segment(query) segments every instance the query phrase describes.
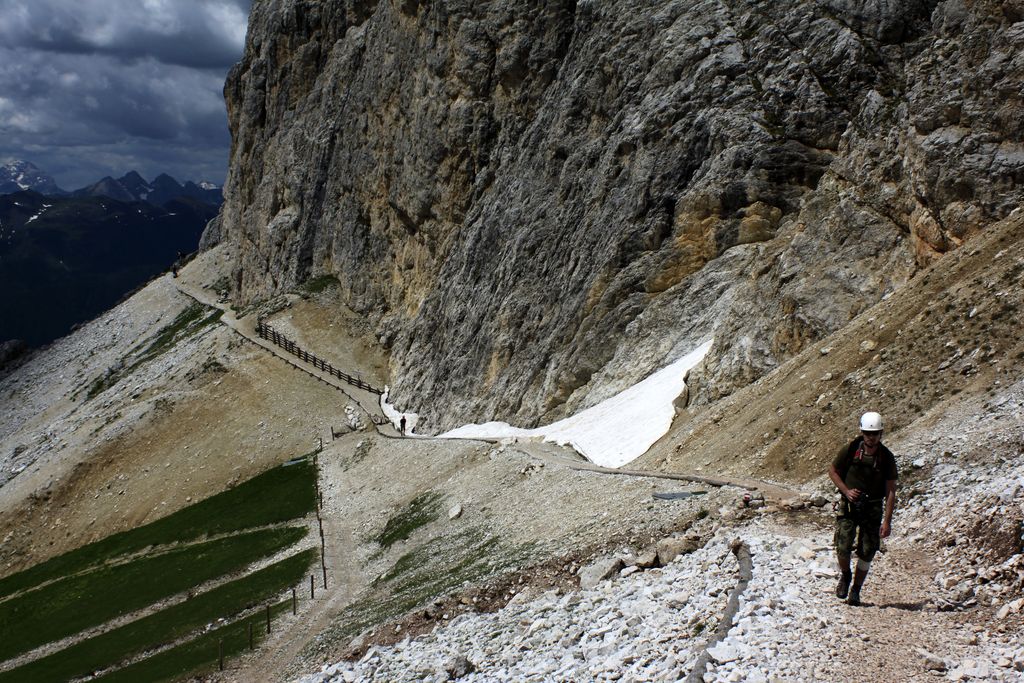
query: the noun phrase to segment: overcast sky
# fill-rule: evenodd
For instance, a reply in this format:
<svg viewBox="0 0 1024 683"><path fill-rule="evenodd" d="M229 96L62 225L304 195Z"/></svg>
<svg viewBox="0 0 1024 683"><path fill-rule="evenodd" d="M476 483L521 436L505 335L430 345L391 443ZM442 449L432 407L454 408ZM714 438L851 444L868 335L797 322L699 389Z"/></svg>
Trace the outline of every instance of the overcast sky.
<svg viewBox="0 0 1024 683"><path fill-rule="evenodd" d="M54 177L64 190L78 189L107 175L118 177L134 169L150 180L163 171L183 182L207 180L222 184L226 173L230 140L222 91L227 70L241 58L251 0L0 0L0 161L26 159Z"/></svg>

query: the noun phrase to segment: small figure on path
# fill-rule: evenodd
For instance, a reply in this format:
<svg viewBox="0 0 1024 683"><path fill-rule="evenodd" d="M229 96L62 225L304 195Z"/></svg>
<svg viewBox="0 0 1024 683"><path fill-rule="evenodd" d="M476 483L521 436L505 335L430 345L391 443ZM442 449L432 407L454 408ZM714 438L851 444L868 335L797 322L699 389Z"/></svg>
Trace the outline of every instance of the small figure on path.
<svg viewBox="0 0 1024 683"><path fill-rule="evenodd" d="M400 417L400 433L405 436L406 430L406 425L407 423L405 414Z"/></svg>
<svg viewBox="0 0 1024 683"><path fill-rule="evenodd" d="M895 504L895 491L898 474L895 459L891 451L881 443L883 428L881 415L875 412L867 412L860 419L860 435L840 451L830 466L829 476L842 495L834 540L841 577L835 592L838 597L853 606L860 605L860 592L869 570L870 564L880 546L881 539L890 536L892 516ZM856 541L857 555L856 573L851 576L851 553Z"/></svg>

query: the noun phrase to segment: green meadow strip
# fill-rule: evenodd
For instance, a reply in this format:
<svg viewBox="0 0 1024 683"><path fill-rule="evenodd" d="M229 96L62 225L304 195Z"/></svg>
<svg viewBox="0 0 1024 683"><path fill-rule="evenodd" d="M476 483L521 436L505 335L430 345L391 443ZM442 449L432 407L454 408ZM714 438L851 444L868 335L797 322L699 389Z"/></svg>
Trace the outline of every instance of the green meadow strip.
<svg viewBox="0 0 1024 683"><path fill-rule="evenodd" d="M159 520L135 529L117 534L52 559L13 575L0 579L0 599L52 580L73 574L128 554L135 553L150 547L194 540L206 535L212 535L283 522L302 517L316 508L315 471L311 459L307 457L287 467L280 466L263 473L229 490L211 497ZM7 608L0 602L0 615Z"/></svg>
<svg viewBox="0 0 1024 683"><path fill-rule="evenodd" d="M49 642L55 641L144 607L210 580L239 570L253 562L294 544L309 532L303 526L251 532L207 542L174 548L162 554L144 557L119 565L101 567L92 572L76 575L18 595L0 604L0 660L5 660Z"/></svg>
<svg viewBox="0 0 1024 683"><path fill-rule="evenodd" d="M254 605L261 603L302 582L319 553L314 547L265 568L161 611L84 641L53 654L4 673L0 673L0 683L36 683L42 681L61 681L88 676L93 672L109 668L144 651L178 639L220 618L226 618ZM158 663L166 657L162 654L154 657L155 663L146 664L148 659L124 669L137 672L141 669L162 669L165 665ZM217 653L215 641L211 647L196 646L196 650L206 657L195 666L204 663ZM259 632L264 633L265 622L260 621ZM248 631L246 625L244 645L248 646ZM171 661L176 660L180 653L169 657ZM157 680L141 677L133 680ZM263 619L262 611L256 618Z"/></svg>
<svg viewBox="0 0 1024 683"><path fill-rule="evenodd" d="M177 680L201 668L218 669L218 658L222 653L225 658L239 654L248 648L249 628L252 623L254 646L258 646L266 637L264 615L254 615L219 628L181 645L92 680L107 683L154 683ZM292 604L290 599L271 606L272 618L290 609Z"/></svg>

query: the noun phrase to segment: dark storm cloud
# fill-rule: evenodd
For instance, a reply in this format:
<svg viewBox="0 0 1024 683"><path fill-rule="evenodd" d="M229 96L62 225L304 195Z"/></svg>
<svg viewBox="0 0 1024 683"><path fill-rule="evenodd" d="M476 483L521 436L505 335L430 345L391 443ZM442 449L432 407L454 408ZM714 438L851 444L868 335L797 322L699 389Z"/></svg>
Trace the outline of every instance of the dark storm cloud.
<svg viewBox="0 0 1024 683"><path fill-rule="evenodd" d="M4 45L58 53L85 54L104 54L127 59L150 57L164 63L199 68L224 68L236 61L241 51L249 5L248 0L118 0L101 2L70 2L66 0L4 0L0 5L0 36Z"/></svg>
<svg viewBox="0 0 1024 683"><path fill-rule="evenodd" d="M180 179L223 181L229 141L222 91L225 73L242 54L249 0L119 0L100 3L59 0L0 0L0 158L25 158L54 176L68 190L110 175L119 175L134 169L148 178L165 171Z"/></svg>

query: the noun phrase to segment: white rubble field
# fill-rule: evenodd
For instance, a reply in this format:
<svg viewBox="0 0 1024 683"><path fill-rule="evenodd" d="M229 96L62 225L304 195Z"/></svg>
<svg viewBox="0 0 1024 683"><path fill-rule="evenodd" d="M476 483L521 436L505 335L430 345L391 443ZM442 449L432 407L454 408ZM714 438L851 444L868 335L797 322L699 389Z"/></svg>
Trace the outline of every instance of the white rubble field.
<svg viewBox="0 0 1024 683"><path fill-rule="evenodd" d="M340 662L299 680L303 683L338 683L342 681L449 681L447 670L456 658L464 657L481 669L458 679L467 683L477 681L513 681L658 680L676 680L692 668L702 649L694 633L713 632L722 616L730 590L736 585L738 565L725 534L716 536L703 548L665 566L606 581L591 589L560 594L552 590L528 601L514 599L497 613L467 613L431 633L384 648L371 648L359 662Z"/></svg>
<svg viewBox="0 0 1024 683"><path fill-rule="evenodd" d="M171 322L190 302L178 291L169 277L158 277L131 298L87 323L74 333L54 341L45 353L37 353L21 368L0 378L0 396L4 397L4 410L0 411L0 488L40 461L57 461L66 450L72 450L85 439L94 442L110 442L132 427L133 420L105 420L108 415L136 415L139 419L152 408L151 399L139 401L132 397L145 393L153 387L166 385L168 378L182 371L181 358L204 357L207 335L197 335L173 351L137 369L127 379L103 391L90 402L76 400L75 395L105 373L123 366L124 360L138 343ZM0 507L16 499L9 497L0 501Z"/></svg>
<svg viewBox="0 0 1024 683"><path fill-rule="evenodd" d="M457 678L464 683L539 681L676 681L687 676L721 618L729 592L736 584L739 569L729 544L737 530L721 528L703 549L681 556L663 568L621 575L592 589L562 594L552 590L528 601L514 599L497 613L465 614L427 634L386 647L371 647L359 662L339 662L298 679L297 683L449 681L460 660L471 662L473 671ZM774 531L755 521L741 531L753 558L753 576L741 599L734 623L726 638L709 649L711 659L702 677L705 682L820 682L838 680L831 663L835 642L857 637L861 616L834 598L835 572L831 547ZM1021 681L1024 664L1024 644L984 634L966 659L943 660L942 680Z"/></svg>
<svg viewBox="0 0 1024 683"><path fill-rule="evenodd" d="M892 443L908 486L914 486L912 471L931 467L930 477L919 481L920 492L900 502L888 548L866 584L868 601L905 583L907 568L892 564L888 554L934 558L938 572L931 589L912 589L913 595L932 605L965 592L989 610L964 611L970 621L942 619L932 606L893 624L896 612L877 606L853 610L833 596L837 575L829 528L790 528L785 521L765 515L732 526L720 526L703 549L677 558L664 568L640 571L630 568L592 589L530 597L526 591L494 614L464 614L429 633L389 646L372 647L360 661L324 665L320 672L299 679L300 683L339 683L343 681L447 681L469 662L471 671L457 680L470 682L553 681L675 681L687 675L719 623L728 592L737 584L737 563L729 549L733 538L742 538L752 553L753 575L726 638L707 649L711 659L701 677L706 683L736 681L802 683L852 680L848 668L863 647L881 647L886 640L904 643L887 652L912 680L1024 682L1024 641L1012 618L1024 610L1019 572L1024 556L1018 553L1000 565L990 566L969 551L966 537L977 521L1024 516L1024 381L1019 381L978 406L946 407L939 422ZM932 651L906 645L904 641L941 643ZM955 547L939 543L951 534L960 538ZM903 628L921 629L925 634L900 633ZM996 456L981 460L979 452Z"/></svg>
<svg viewBox="0 0 1024 683"><path fill-rule="evenodd" d="M714 341L710 339L688 354L631 387L598 404L557 422L533 429L518 428L502 422L466 425L442 434L440 438L493 439L538 439L571 447L595 464L617 469L641 456L671 428L675 409L673 403L685 388L684 379L688 371L701 362Z"/></svg>

